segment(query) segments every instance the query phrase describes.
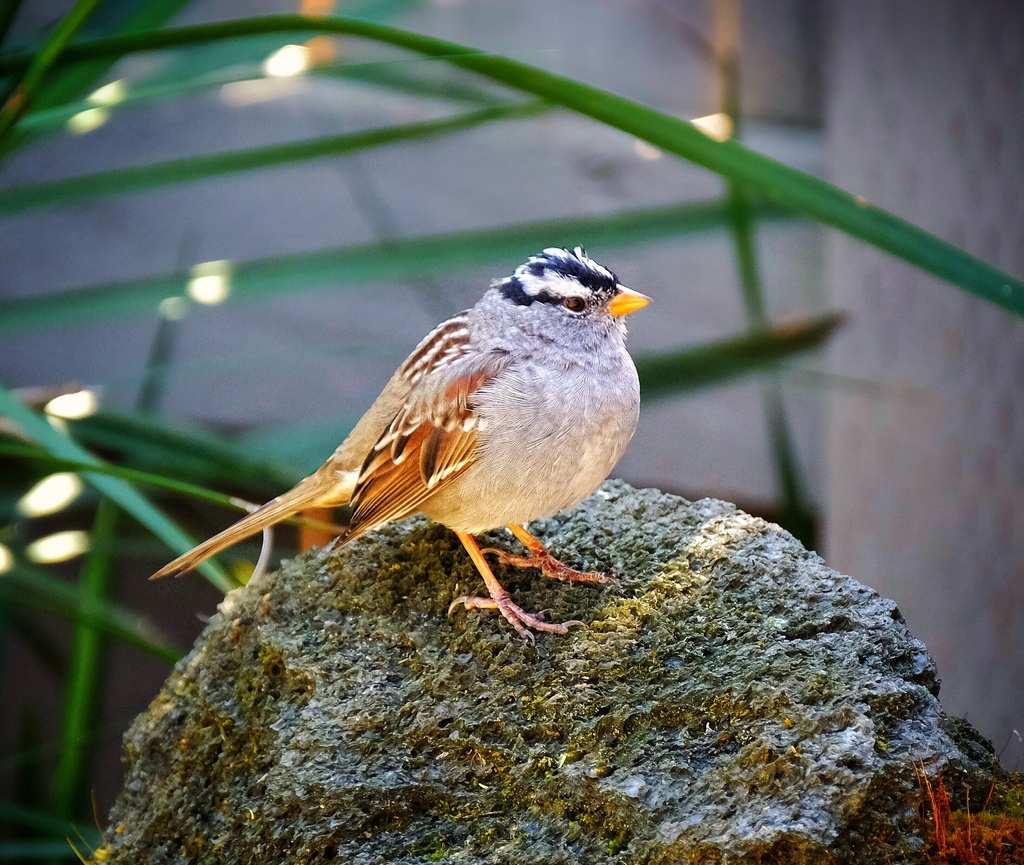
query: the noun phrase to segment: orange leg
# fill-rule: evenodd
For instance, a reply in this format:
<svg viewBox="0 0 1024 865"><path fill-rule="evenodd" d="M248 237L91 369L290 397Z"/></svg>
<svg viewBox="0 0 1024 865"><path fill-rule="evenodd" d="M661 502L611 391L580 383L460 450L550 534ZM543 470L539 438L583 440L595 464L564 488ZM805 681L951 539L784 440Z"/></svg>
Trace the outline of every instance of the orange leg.
<svg viewBox="0 0 1024 865"><path fill-rule="evenodd" d="M298 550L305 552L315 546L325 546L336 538L339 533L333 526L324 525L329 523L333 517L333 508L306 508L299 513L303 519L314 521L318 524L303 523L299 526Z"/></svg>
<svg viewBox="0 0 1024 865"><path fill-rule="evenodd" d="M534 637L529 629L565 634L570 626L584 624L578 621L571 621L560 624L544 622L541 614L530 614L514 603L493 574L476 541L471 535L456 531L457 535L469 554L471 559L483 578L489 592L490 597L461 596L452 602L448 610L449 616L456 607L461 605L468 609L497 609L512 625L523 638L533 641Z"/></svg>
<svg viewBox="0 0 1024 865"><path fill-rule="evenodd" d="M487 548L481 552L494 554L500 563L520 568L537 568L547 577L567 582L596 583L616 586L620 585L619 581L609 574L590 572L580 572L569 567L558 560L523 526L509 524L507 527L526 548L528 552L528 556L519 556L494 548Z"/></svg>

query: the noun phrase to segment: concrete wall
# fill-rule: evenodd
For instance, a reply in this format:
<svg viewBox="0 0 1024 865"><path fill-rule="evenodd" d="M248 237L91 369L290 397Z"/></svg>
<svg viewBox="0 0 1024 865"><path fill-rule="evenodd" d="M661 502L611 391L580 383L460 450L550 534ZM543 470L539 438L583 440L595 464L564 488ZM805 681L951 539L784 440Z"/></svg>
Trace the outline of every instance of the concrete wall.
<svg viewBox="0 0 1024 865"><path fill-rule="evenodd" d="M836 389L828 426L826 504L828 561L897 600L913 632L925 641L939 665L944 709L968 718L993 740L1007 767L1021 769L1024 722L1024 321L855 242L834 235L828 247L828 282L834 302L853 316L834 353L835 370L861 382ZM833 3L831 50L827 67L827 163L830 179L1016 275L1024 275L1024 6L1018 3L969 0L862 0Z"/></svg>

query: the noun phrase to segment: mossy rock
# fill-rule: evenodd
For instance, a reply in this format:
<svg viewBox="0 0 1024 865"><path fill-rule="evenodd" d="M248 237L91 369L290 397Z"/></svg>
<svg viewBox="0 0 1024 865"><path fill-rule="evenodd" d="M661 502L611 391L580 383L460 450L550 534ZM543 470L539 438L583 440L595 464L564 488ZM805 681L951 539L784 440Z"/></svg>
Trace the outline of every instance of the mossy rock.
<svg viewBox="0 0 1024 865"><path fill-rule="evenodd" d="M935 667L924 646L909 633L894 603L829 568L785 531L721 502L686 500L610 481L574 512L532 526L558 556L579 569L615 571L621 589L564 585L528 571L496 573L520 605L556 620L582 619L586 626L526 643L493 611L445 613L452 598L484 589L453 534L418 517L387 527L335 552L313 551L229 594L197 643L126 735L127 776L101 850L107 863L706 863L914 862L920 848L916 771L941 772L953 787L985 782L992 750L968 724L948 722L941 713ZM497 532L490 542L510 548L512 539Z"/></svg>

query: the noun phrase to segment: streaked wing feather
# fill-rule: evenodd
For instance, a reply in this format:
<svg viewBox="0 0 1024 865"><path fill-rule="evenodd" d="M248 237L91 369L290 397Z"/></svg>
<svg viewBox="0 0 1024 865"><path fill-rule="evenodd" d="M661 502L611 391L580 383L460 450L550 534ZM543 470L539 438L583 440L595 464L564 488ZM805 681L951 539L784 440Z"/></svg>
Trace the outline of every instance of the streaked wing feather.
<svg viewBox="0 0 1024 865"><path fill-rule="evenodd" d="M351 534L360 534L376 526L398 519L416 512L423 499L422 491L415 485L404 484L392 478L390 483L386 480L368 490L367 498L361 503L350 524Z"/></svg>
<svg viewBox="0 0 1024 865"><path fill-rule="evenodd" d="M450 432L435 430L426 440L420 454L420 474L428 488L432 489L447 478L456 475L467 467L472 458L477 439L476 432L476 424L469 430L457 429Z"/></svg>
<svg viewBox="0 0 1024 865"><path fill-rule="evenodd" d="M504 362L502 357L487 358L487 367L453 377L437 389L420 388L433 395L426 401L412 402L397 414L369 454L361 470L351 502L354 508L350 524L352 536L361 534L374 526L404 517L417 511L425 500L456 478L471 465L476 446L479 421L472 408L472 395L491 380ZM426 376L450 374L455 361L462 357L467 343L463 331L450 329L441 335L451 344L426 351L421 347L413 356L417 362L407 364L421 382Z"/></svg>
<svg viewBox="0 0 1024 865"><path fill-rule="evenodd" d="M475 431L465 432L460 429L448 433L425 420L405 440L405 446L396 459L391 458L391 448L387 447L375 454L367 466L368 472L356 489L352 502L355 507L350 525L353 530L366 530L372 526L395 520L416 512L423 501L443 484L452 480L469 465L476 442ZM424 454L435 452L442 461L443 475L432 469L430 474L425 476L423 470ZM455 453L462 454L464 458L454 464L447 456Z"/></svg>

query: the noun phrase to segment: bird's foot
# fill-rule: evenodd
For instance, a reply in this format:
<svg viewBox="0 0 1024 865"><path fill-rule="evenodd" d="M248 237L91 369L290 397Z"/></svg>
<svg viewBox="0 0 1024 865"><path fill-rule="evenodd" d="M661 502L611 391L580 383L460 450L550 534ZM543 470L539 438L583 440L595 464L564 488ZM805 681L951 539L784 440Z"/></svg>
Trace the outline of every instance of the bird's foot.
<svg viewBox="0 0 1024 865"><path fill-rule="evenodd" d="M532 630L563 634L567 633L570 627L576 625L582 626L583 622L574 620L561 623L546 622L543 618L543 613L530 614L513 602L507 593L503 589L493 597L461 596L452 601L448 610L449 617L457 607L462 606L466 609L497 609L516 630L524 640L535 641Z"/></svg>
<svg viewBox="0 0 1024 865"><path fill-rule="evenodd" d="M595 583L617 587L621 585L619 580L611 574L596 572L580 572L566 565L557 559L542 546L532 549L524 556L517 555L495 548L482 549L482 553L495 555L501 564L519 568L537 568L547 577L569 583Z"/></svg>

